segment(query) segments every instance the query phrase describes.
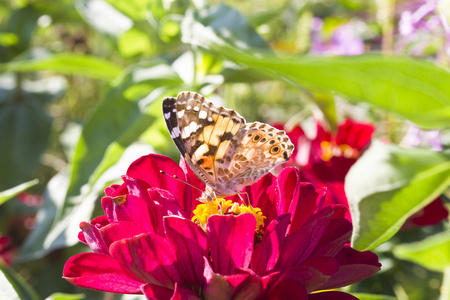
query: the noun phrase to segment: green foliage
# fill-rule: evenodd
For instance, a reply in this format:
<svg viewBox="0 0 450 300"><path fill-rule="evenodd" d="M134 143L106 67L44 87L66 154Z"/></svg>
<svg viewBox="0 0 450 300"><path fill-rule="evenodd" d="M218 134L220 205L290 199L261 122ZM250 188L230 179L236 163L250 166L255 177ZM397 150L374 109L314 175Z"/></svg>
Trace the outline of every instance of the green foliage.
<svg viewBox="0 0 450 300"><path fill-rule="evenodd" d="M35 185L39 182L36 178L33 180L29 181L4 191L0 192L0 205L7 201L8 200L14 197L18 194Z"/></svg>
<svg viewBox="0 0 450 300"><path fill-rule="evenodd" d="M379 141L375 141L359 160L351 168L346 178L345 188L352 215L353 230L352 245L355 249L362 250L372 249L386 241L398 231L407 218L428 204L443 192L450 183L450 152L435 152L419 149L406 149L398 146L385 144Z"/></svg>
<svg viewBox="0 0 450 300"><path fill-rule="evenodd" d="M26 282L23 278L12 269L4 266L0 264L0 299L20 300L18 299L27 300L36 300L40 298L33 289Z"/></svg>

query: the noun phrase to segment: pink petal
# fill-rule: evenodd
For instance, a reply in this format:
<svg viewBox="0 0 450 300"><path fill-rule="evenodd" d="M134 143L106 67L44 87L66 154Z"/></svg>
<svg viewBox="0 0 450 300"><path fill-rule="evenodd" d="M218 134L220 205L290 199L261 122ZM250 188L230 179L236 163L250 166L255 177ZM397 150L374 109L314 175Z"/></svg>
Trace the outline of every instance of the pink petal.
<svg viewBox="0 0 450 300"><path fill-rule="evenodd" d="M286 214L275 219L267 226L260 244L258 245L253 253L252 258L251 264L252 268L256 274L261 275L268 270L272 270L275 266L278 261L280 253L281 246L284 239L286 235L287 228L290 222L290 214Z"/></svg>
<svg viewBox="0 0 450 300"><path fill-rule="evenodd" d="M168 240L156 234L149 233L139 235L135 237L114 242L110 247L110 254L127 268L146 282L160 285L171 288L174 287L175 282L182 282L182 279L176 257L175 250Z"/></svg>
<svg viewBox="0 0 450 300"><path fill-rule="evenodd" d="M277 207L277 212L279 216L288 212L292 214L296 210L299 198L299 189L300 179L299 170L293 167L289 167L282 170L277 179L277 183L279 190L279 201Z"/></svg>
<svg viewBox="0 0 450 300"><path fill-rule="evenodd" d="M109 247L113 242L127 238L131 238L131 237L147 232L143 228L136 224L131 222L117 222L108 225L100 229L100 231L107 246Z"/></svg>
<svg viewBox="0 0 450 300"><path fill-rule="evenodd" d="M352 232L352 224L348 220L344 219L332 219L326 231L322 237L318 245L314 251L314 256L328 256L332 257L336 255L340 250L349 240L351 236Z"/></svg>
<svg viewBox="0 0 450 300"><path fill-rule="evenodd" d="M150 187L147 183L141 180L130 177L125 175L126 176L122 176L122 179L127 188L127 193L125 194L132 195L133 195L146 201L146 202L150 200L149 199L147 191Z"/></svg>
<svg viewBox="0 0 450 300"><path fill-rule="evenodd" d="M80 227L83 233L84 237L84 239L89 247L96 253L101 253L110 255L109 254L108 245L106 244L100 231L97 227L92 225L92 224L85 222L81 222Z"/></svg>
<svg viewBox="0 0 450 300"><path fill-rule="evenodd" d="M284 280L280 281L268 291L268 293L261 299L276 300L292 299L301 300L307 300L308 296L307 292L304 286L295 281L291 280Z"/></svg>
<svg viewBox="0 0 450 300"><path fill-rule="evenodd" d="M208 257L207 246L207 237L205 232L196 224L189 220L176 217L168 217L164 219L164 225L167 238L171 241L175 249L179 265L184 278L189 286L203 286L205 282L203 275L204 265L203 257Z"/></svg>
<svg viewBox="0 0 450 300"><path fill-rule="evenodd" d="M320 189L316 191L311 184L302 182L300 185L300 190L298 194L299 199L298 200L299 204L295 207L295 211L291 211L292 215L293 215L292 224L290 228L291 233L296 231L300 229L309 217L319 208L321 203L325 197L326 189Z"/></svg>
<svg viewBox="0 0 450 300"><path fill-rule="evenodd" d="M190 168L187 164L183 157L180 157L180 160L179 164L181 168L186 175L187 182L196 187L198 189L187 186L187 193L192 195L191 201L190 205L187 201L186 204L186 212L190 212L189 218L192 218L193 215L192 212L199 203L196 199L200 198L200 197L202 193L205 189L205 185Z"/></svg>
<svg viewBox="0 0 450 300"><path fill-rule="evenodd" d="M127 171L127 175L132 178L141 180L147 183L149 186L159 188L163 190L167 190L170 194L174 195L184 211L188 212L191 208L192 195L190 189L187 185L172 178L170 176L176 176L182 180L187 181L186 175L180 167L170 158L162 155L154 154L148 154L150 155L142 156L131 164ZM161 170L170 175L168 176L160 173Z"/></svg>
<svg viewBox="0 0 450 300"><path fill-rule="evenodd" d="M101 228L109 224L109 222L105 216L100 216L98 217L97 217L92 220L91 220L90 224L96 227L97 228ZM78 233L78 239L83 243L87 245L87 244L86 240L82 231Z"/></svg>
<svg viewBox="0 0 450 300"><path fill-rule="evenodd" d="M348 118L343 124L339 126L338 131L336 138L336 143L339 145L344 144L348 145L353 148L358 150L362 150L370 141L374 132L374 126L369 123L358 123Z"/></svg>
<svg viewBox="0 0 450 300"><path fill-rule="evenodd" d="M278 262L276 267L282 269L298 265L309 257L325 232L331 220L332 214L332 207L326 207L317 214L312 216L308 222L299 230L287 236L283 243L279 261Z"/></svg>
<svg viewBox="0 0 450 300"><path fill-rule="evenodd" d="M142 291L146 297L147 299L156 300L170 300L172 297L174 293L174 289L165 287L159 285L153 284L146 284L141 287Z"/></svg>
<svg viewBox="0 0 450 300"><path fill-rule="evenodd" d="M151 188L147 191L151 199L151 205L149 205L149 212L151 216L152 221L155 232L161 235L164 235L164 231L163 218L166 216L176 216L183 217L186 215L179 204L176 200L168 191L155 188Z"/></svg>
<svg viewBox="0 0 450 300"><path fill-rule="evenodd" d="M149 212L148 206L146 201L140 198L133 195L127 195L125 196L119 196L122 198L117 199L106 197L102 197L102 205L106 215L108 219L111 223L123 221L136 223L139 226L148 232L154 232L154 230Z"/></svg>
<svg viewBox="0 0 450 300"><path fill-rule="evenodd" d="M377 273L380 269L381 265L378 261L377 255L369 251L359 252L349 247L344 247L335 257L339 262L340 266L338 271L329 279L327 283L320 287L323 289L331 289L346 286L360 281Z"/></svg>
<svg viewBox="0 0 450 300"><path fill-rule="evenodd" d="M198 294L191 290L177 283L175 285L175 290L171 299L172 300L200 300L202 299Z"/></svg>
<svg viewBox="0 0 450 300"><path fill-rule="evenodd" d="M357 300L359 299L354 296L343 292L337 291L329 291L325 292L322 292L309 295L308 300L331 300L329 299L338 300Z"/></svg>
<svg viewBox="0 0 450 300"><path fill-rule="evenodd" d="M204 256L204 276L206 281L206 285L204 287L204 298L207 299L224 300L231 299L231 297L233 290L232 286L228 282L225 277L215 273L210 264L209 260Z"/></svg>
<svg viewBox="0 0 450 300"><path fill-rule="evenodd" d="M254 237L256 226L256 220L254 216L250 214L243 214L236 217L232 216L213 215L208 219L207 228L208 239L214 270L218 273L225 275L235 274L235 268L248 268L253 250Z"/></svg>
<svg viewBox="0 0 450 300"><path fill-rule="evenodd" d="M250 198L251 206L260 208L264 216L266 216L265 227L270 221L278 216L276 209L276 204L278 200L277 191L276 181L276 177L269 173L263 177L256 183L250 186L247 186L244 190L248 195L243 195L244 199Z"/></svg>
<svg viewBox="0 0 450 300"><path fill-rule="evenodd" d="M233 288L233 292L230 299L254 299L261 293L262 289L262 283L259 277L249 274L237 274L235 275L225 276L228 282Z"/></svg>
<svg viewBox="0 0 450 300"><path fill-rule="evenodd" d="M80 287L116 293L123 293L136 294L141 293L140 286L145 283L126 269L116 260L108 255L97 253L82 253L69 258L65 265L63 272L63 277L71 283Z"/></svg>

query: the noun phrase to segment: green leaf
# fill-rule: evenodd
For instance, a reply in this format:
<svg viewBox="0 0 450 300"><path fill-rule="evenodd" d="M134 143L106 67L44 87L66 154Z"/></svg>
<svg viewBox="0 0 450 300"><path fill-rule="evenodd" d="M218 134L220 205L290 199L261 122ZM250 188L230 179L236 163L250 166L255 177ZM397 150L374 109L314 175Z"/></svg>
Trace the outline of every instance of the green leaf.
<svg viewBox="0 0 450 300"><path fill-rule="evenodd" d="M421 241L412 243L398 245L393 249L393 253L397 258L410 261L420 265L432 271L443 272L446 268L450 267L450 231L446 231L431 236Z"/></svg>
<svg viewBox="0 0 450 300"><path fill-rule="evenodd" d="M356 297L360 300L396 300L397 298L392 296L384 295L369 294L363 293L351 293L352 295Z"/></svg>
<svg viewBox="0 0 450 300"><path fill-rule="evenodd" d="M3 81L0 80L0 93L4 96L0 98L0 146L0 166L0 190L9 188L29 179L31 171L38 166L40 157L46 148L48 139L50 134L52 119L47 113L46 108L43 102L53 99L53 95L49 91L34 92L23 85L14 89L1 88Z"/></svg>
<svg viewBox="0 0 450 300"><path fill-rule="evenodd" d="M47 71L52 71L64 74L73 74L80 75L92 78L110 80L114 79L122 71L121 67L105 59L97 57L72 53L57 53L48 56L12 61L8 63L0 64L0 71L26 72Z"/></svg>
<svg viewBox="0 0 450 300"><path fill-rule="evenodd" d="M38 179L34 179L34 180L29 181L4 191L0 192L0 205L27 189L37 184L38 184L39 180Z"/></svg>
<svg viewBox="0 0 450 300"><path fill-rule="evenodd" d="M160 124L155 120L162 119L161 106L162 99L174 86L179 87L182 82L175 72L169 66L162 62L151 62L132 66L114 81L112 87L106 92L101 101L84 125L71 161L71 174L61 174L51 181L44 196L48 206L43 208L38 215L38 223L22 247L20 260L25 261L43 256L53 249L74 245L78 240L79 223L89 219L99 193L104 189L105 185L125 174L130 163L139 157L150 152L150 147L141 148L129 147L147 128ZM112 166L115 171L110 171ZM176 93L172 90L170 94Z"/></svg>
<svg viewBox="0 0 450 300"><path fill-rule="evenodd" d="M29 284L18 274L12 269L0 264L0 299L16 300L35 300L39 299L39 297Z"/></svg>
<svg viewBox="0 0 450 300"><path fill-rule="evenodd" d="M85 299L85 295L83 294L71 294L59 293L55 293L46 298L46 300L76 300Z"/></svg>
<svg viewBox="0 0 450 300"><path fill-rule="evenodd" d="M450 152L437 152L421 149L408 149L393 145L388 145L375 140L370 147L350 169L345 179L345 189L351 211L353 227L352 246L356 249L361 251L374 248L390 238L398 231L407 218L427 205L443 192L450 185Z"/></svg>
<svg viewBox="0 0 450 300"><path fill-rule="evenodd" d="M4 62L8 61L12 59L29 48L31 40L33 34L39 17L39 13L31 6L26 6L19 9L12 11L7 22L5 27L1 30L2 32L14 34L15 38L17 41L8 47L2 47L0 44L0 62Z"/></svg>
<svg viewBox="0 0 450 300"><path fill-rule="evenodd" d="M345 56L340 57L286 56L275 56L273 53L257 50L253 43L245 41L247 31L243 30L241 34L235 33L235 26L226 24L233 24L241 19L241 15L228 13L226 17L215 13L214 23L222 26L213 26L204 20L209 20L208 15L201 18L192 12L185 18L182 28L182 40L194 46L198 46L237 63L262 71L276 79L283 80L296 87L309 89L321 92L334 92L344 96L355 102L366 102L381 108L398 114L421 126L430 128L449 127L450 121L450 73L428 62L400 57L390 57L378 55Z"/></svg>

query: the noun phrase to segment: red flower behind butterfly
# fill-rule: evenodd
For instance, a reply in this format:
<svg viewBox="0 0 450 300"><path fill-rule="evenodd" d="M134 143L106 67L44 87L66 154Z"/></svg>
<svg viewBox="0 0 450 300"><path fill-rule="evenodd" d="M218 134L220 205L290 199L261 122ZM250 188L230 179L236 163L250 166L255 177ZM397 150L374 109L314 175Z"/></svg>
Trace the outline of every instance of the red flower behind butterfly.
<svg viewBox="0 0 450 300"><path fill-rule="evenodd" d="M160 173L160 169L200 188L205 187L182 161L180 166L167 157L156 155L148 155L136 160L129 168L123 179L124 183L107 188L102 203L105 215L81 224L80 240L90 246L94 253L81 253L70 258L66 263L63 274L65 279L81 287L117 293L144 293L148 299L232 299L236 298L255 299L290 298L301 299L357 299L348 294L335 291L312 293L317 291L337 288L357 282L376 273L381 268L377 256L370 252L358 252L347 245L352 229L351 223L344 217L347 210L343 205L324 205L325 189L315 190L311 184L300 181L298 169L286 168L278 177L268 174L255 184L245 189L249 197L252 213L242 213L243 205L234 204L220 214L210 215L203 227L199 225L201 207L218 205L214 202L210 204L200 204L195 200L201 192Z"/></svg>
<svg viewBox="0 0 450 300"><path fill-rule="evenodd" d="M297 166L301 168L301 175L303 180L310 182L316 187L327 186L326 203L335 204L341 204L348 207L348 203L344 188L345 177L350 168L360 156L363 150L369 143L372 138L375 129L373 125L369 123L362 123L347 119L344 123L339 126L336 134L333 134L328 131L319 123L317 123L317 132L315 138L308 138L302 128L298 126L287 132L296 149L287 164ZM422 210L409 219L408 218L407 227L431 225L436 224L448 217L448 211L444 206L441 199L438 198ZM279 124L274 126L279 129L283 129L283 125Z"/></svg>

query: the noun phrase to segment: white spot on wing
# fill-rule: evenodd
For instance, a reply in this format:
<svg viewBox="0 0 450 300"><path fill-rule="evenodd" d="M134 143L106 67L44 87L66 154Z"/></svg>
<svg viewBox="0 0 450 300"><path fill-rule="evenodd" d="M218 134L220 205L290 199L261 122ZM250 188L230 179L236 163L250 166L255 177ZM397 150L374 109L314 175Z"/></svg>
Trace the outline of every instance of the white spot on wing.
<svg viewBox="0 0 450 300"><path fill-rule="evenodd" d="M192 109L197 112L200 110L198 106L196 106Z"/></svg>
<svg viewBox="0 0 450 300"><path fill-rule="evenodd" d="M172 138L176 138L179 137L180 133L180 131L178 127L174 127L172 131L171 136Z"/></svg>
<svg viewBox="0 0 450 300"><path fill-rule="evenodd" d="M208 121L211 122L213 121L212 117L208 117Z"/></svg>
<svg viewBox="0 0 450 300"><path fill-rule="evenodd" d="M191 108L191 106L189 104L186 108L186 110L190 110Z"/></svg>
<svg viewBox="0 0 450 300"><path fill-rule="evenodd" d="M165 119L169 119L171 114L169 111L168 113L164 113L164 117Z"/></svg>
<svg viewBox="0 0 450 300"><path fill-rule="evenodd" d="M178 114L177 112L178 118L182 118L184 116L184 112L186 111L182 110L178 112Z"/></svg>
<svg viewBox="0 0 450 300"><path fill-rule="evenodd" d="M199 117L201 119L205 119L207 116L207 112L203 110L201 112L200 110Z"/></svg>

